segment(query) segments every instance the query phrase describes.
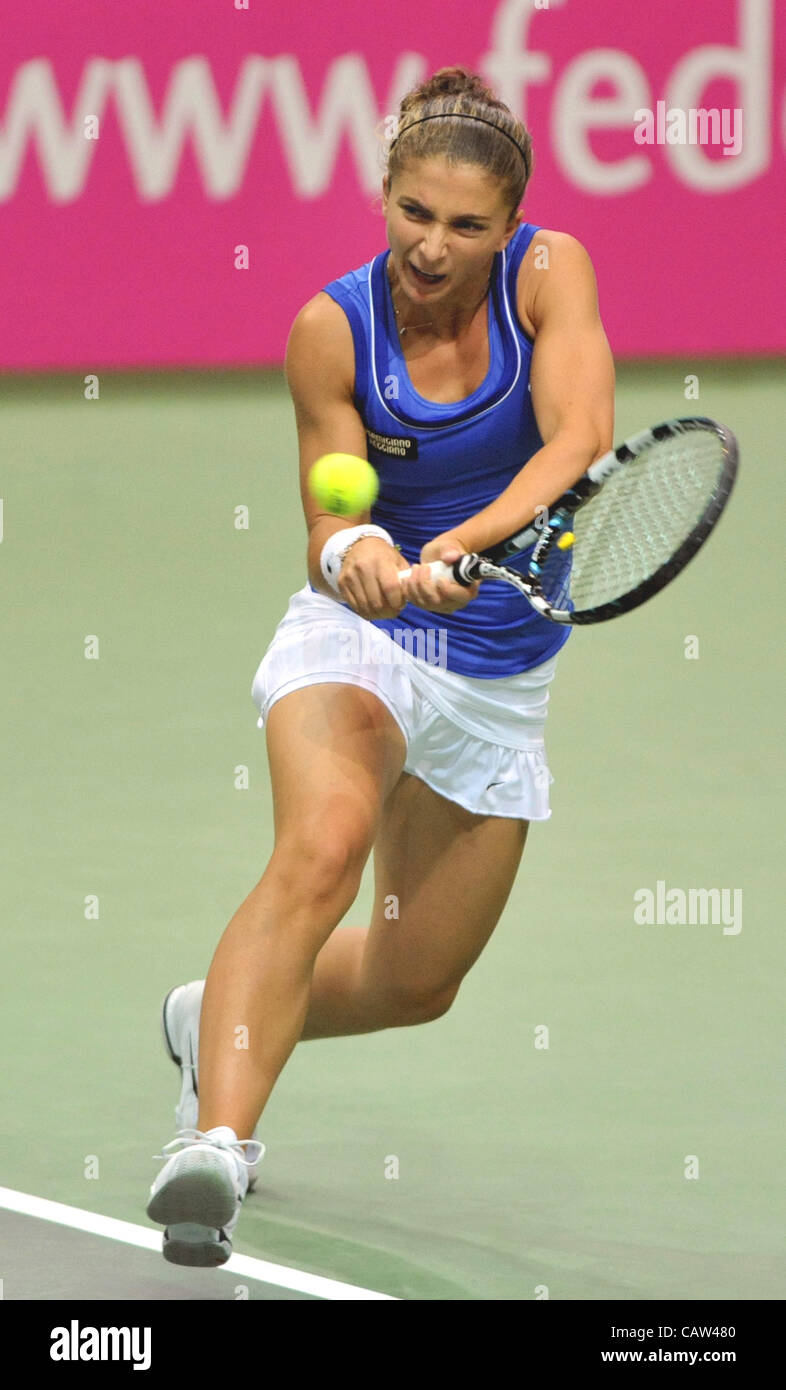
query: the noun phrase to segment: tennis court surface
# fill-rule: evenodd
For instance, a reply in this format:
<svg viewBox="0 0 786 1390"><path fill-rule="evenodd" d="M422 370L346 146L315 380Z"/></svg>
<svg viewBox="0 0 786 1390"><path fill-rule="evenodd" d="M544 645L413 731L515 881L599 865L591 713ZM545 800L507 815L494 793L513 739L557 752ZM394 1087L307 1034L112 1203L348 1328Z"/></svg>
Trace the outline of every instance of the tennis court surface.
<svg viewBox="0 0 786 1390"><path fill-rule="evenodd" d="M162 1145L172 1138L177 1076L160 1043L158 1009L171 985L204 976L221 931L264 869L273 844L267 761L249 686L289 596L305 579L292 409L279 373L102 375L100 400L85 401L79 377L4 379L1 708L6 816L0 852L3 900L0 1272L4 1300L322 1299L376 1295L399 1300L777 1300L786 1292L782 1237L782 882L776 800L782 772L783 653L776 626L783 585L771 534L782 513L783 363L619 365L616 439L666 417L699 412L723 420L740 438L741 474L727 513L705 549L669 590L624 619L573 634L561 658L547 727L553 819L532 828L521 869L501 923L446 1016L422 1027L298 1045L275 1089L260 1128L267 1150L258 1191L247 1200L237 1228L236 1257L260 1263L198 1272L166 1265L144 1211ZM739 922L637 923L635 894L665 888L739 891ZM102 1233L66 1224L38 1200L123 1224ZM370 872L346 924L366 922L372 897ZM684 399L684 377L698 370L700 399ZM128 1227L148 1232L149 1245L132 1243Z"/></svg>

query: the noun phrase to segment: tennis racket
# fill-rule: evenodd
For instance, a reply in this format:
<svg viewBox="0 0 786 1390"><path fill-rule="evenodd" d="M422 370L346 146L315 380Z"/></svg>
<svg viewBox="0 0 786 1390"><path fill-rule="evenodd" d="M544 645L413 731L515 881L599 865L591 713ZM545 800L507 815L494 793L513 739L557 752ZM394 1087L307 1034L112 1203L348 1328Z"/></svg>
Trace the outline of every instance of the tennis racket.
<svg viewBox="0 0 786 1390"><path fill-rule="evenodd" d="M531 525L480 555L467 554L451 565L431 561L431 570L467 586L479 578L504 581L519 590L542 616L557 623L575 625L601 622L631 611L661 590L679 574L705 542L719 520L731 493L738 467L738 444L730 429L707 417L690 417L670 420L638 433L593 463L584 475ZM526 570L519 572L500 562L534 546Z"/></svg>

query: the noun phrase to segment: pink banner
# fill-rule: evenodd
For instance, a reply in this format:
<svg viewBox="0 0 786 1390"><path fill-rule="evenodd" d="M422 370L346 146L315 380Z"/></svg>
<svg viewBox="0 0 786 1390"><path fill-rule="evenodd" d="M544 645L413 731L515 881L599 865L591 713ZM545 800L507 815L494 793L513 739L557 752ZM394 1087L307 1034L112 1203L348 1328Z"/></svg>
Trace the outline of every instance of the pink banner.
<svg viewBox="0 0 786 1390"><path fill-rule="evenodd" d="M383 0L345 0L334 10L322 0L305 0L274 10L269 0L37 0L35 6L6 7L0 63L0 290L3 324L0 369L16 369L269 364L281 362L289 326L300 305L331 279L364 263L387 244L377 200L384 158L384 126L403 92L439 67L460 62L481 72L532 132L536 166L523 207L528 221L572 233L585 244L596 266L604 321L616 356L773 354L786 350L784 283L786 11L772 0L660 0L653 6L622 0Z"/></svg>

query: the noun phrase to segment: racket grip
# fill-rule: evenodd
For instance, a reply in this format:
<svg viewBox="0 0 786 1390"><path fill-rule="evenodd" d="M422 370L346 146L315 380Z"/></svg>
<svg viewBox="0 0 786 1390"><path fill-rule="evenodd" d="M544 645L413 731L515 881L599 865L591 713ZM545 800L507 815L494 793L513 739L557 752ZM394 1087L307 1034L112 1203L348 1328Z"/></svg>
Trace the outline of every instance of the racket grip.
<svg viewBox="0 0 786 1390"><path fill-rule="evenodd" d="M434 578L450 578L465 587L469 587L477 576L471 572L472 567L479 557L473 554L469 554L448 565L441 561L433 561L428 564ZM411 574L413 570L409 568L399 571L399 578L403 579Z"/></svg>

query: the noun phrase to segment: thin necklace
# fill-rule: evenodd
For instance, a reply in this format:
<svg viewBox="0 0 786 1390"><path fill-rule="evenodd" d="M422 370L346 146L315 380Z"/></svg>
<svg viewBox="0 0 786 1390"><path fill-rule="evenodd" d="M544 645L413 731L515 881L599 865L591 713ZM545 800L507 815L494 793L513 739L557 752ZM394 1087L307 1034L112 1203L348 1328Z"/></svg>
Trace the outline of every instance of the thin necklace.
<svg viewBox="0 0 786 1390"><path fill-rule="evenodd" d="M400 322L397 325L400 337L402 337L409 331L423 328L434 324L435 320L433 318L420 323L401 326ZM398 285L398 280L394 286L388 276L391 289L391 301L393 305L395 317L399 321L401 312L396 306L393 297L393 291ZM488 278L482 296L473 312L472 319L478 309L485 299L488 293L491 276L491 272Z"/></svg>

